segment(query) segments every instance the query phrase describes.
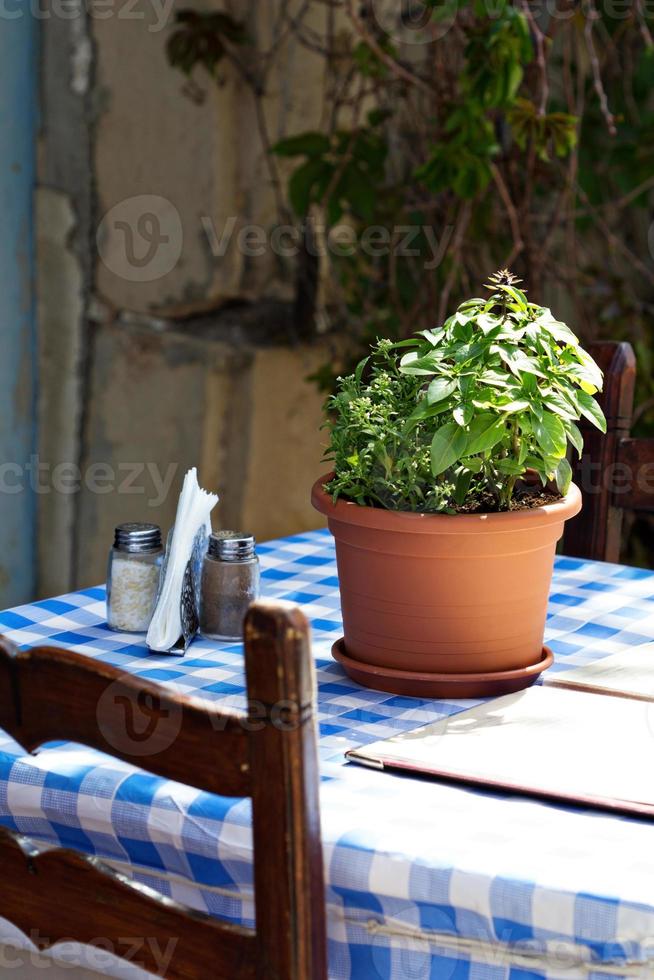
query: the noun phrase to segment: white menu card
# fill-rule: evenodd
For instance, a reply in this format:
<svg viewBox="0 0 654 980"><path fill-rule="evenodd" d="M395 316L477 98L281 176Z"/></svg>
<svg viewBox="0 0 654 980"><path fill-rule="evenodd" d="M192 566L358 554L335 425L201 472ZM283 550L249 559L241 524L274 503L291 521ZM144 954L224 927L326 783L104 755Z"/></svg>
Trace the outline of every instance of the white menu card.
<svg viewBox="0 0 654 980"><path fill-rule="evenodd" d="M348 759L375 768L393 769L558 800L654 816L654 702L550 686L537 686L486 702L429 726L347 752Z"/></svg>
<svg viewBox="0 0 654 980"><path fill-rule="evenodd" d="M647 643L629 648L584 666L545 675L543 683L548 686L575 688L588 691L609 692L637 699L641 698L654 700L654 643Z"/></svg>

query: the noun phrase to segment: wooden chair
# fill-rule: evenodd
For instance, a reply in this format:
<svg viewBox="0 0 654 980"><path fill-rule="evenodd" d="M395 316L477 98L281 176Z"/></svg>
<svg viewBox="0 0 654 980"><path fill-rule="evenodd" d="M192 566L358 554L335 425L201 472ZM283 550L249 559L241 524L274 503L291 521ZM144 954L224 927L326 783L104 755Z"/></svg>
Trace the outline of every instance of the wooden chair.
<svg viewBox="0 0 654 980"><path fill-rule="evenodd" d="M0 725L30 752L47 741L65 739L91 746L163 777L229 797L252 796L256 932L180 906L156 892L123 878L94 858L61 849L39 852L29 841L6 831L0 832L0 915L27 933L35 928L44 948L65 938L89 945L111 942L116 954L126 956L120 937L148 937L138 951L130 944L131 961L154 974L180 980L326 980L325 901L319 811L314 699L314 676L307 621L297 608L260 602L252 607L245 622L245 653L249 706L247 718L229 714L75 653L46 647L18 651L7 640L0 640ZM163 973L155 952L172 948L171 961Z"/></svg>
<svg viewBox="0 0 654 980"><path fill-rule="evenodd" d="M590 352L604 372L606 382L600 399L607 419L607 432L605 436L587 421L580 426L584 439L584 454L574 467L574 479L581 488L584 496L584 505L580 515L567 524L562 549L566 555L615 562L619 562L624 511L654 512L654 439L636 439L629 436L632 423L636 370L636 359L631 345L625 342L602 342L590 345Z"/></svg>

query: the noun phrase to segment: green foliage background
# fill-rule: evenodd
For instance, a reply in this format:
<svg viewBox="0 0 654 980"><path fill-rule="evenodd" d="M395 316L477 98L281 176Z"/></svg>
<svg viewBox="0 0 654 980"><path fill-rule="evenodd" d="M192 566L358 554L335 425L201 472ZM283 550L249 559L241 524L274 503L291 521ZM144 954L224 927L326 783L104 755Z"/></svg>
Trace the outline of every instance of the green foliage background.
<svg viewBox="0 0 654 980"><path fill-rule="evenodd" d="M325 57L328 71L323 122L271 145L263 128L262 141L271 161L271 172L307 241L345 222L361 242L372 226L390 230L390 249L330 250L321 260L303 256L297 282L321 282L322 289L312 295L318 322L339 337L338 352L315 379L327 392L333 389L336 374L349 371L378 336L400 339L441 324L490 269L508 265L525 281L531 300L553 308L587 343L596 338L631 340L640 362L635 433L654 434L652 315L654 299L654 233L650 228L654 169L654 45L651 32L654 10L649 0L411 0L385 5L390 16L379 18L381 0L279 0L280 28ZM259 99L265 92L272 53L258 48L256 23L244 25L226 15L182 11L168 47L171 62L188 74L198 65L217 80L221 64L231 63ZM644 562L654 546L650 524L640 523L633 534L629 559ZM325 13L325 36L309 33L304 16ZM399 239L410 240L411 255L398 253ZM307 275L306 263L321 266Z"/></svg>

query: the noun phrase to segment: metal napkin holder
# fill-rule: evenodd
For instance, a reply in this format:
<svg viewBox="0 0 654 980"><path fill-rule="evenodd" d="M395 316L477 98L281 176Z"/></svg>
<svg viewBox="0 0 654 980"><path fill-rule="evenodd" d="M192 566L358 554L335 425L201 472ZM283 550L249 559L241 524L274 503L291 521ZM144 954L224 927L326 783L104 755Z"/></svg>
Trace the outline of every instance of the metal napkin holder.
<svg viewBox="0 0 654 980"><path fill-rule="evenodd" d="M167 651L150 651L158 655L170 654L176 656L184 656L189 647L199 630L199 612L200 588L202 565L207 550L208 538L206 528L202 527L195 537L192 553L185 570L180 598L180 617L182 632L175 644ZM173 526L167 537L166 548L162 565L157 604L161 594L166 577L174 530Z"/></svg>

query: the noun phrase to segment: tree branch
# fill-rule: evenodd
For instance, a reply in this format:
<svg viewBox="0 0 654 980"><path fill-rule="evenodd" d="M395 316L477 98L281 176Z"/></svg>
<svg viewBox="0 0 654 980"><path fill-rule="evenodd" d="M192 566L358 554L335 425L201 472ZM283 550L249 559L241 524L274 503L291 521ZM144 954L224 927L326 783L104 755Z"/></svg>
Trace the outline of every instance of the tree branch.
<svg viewBox="0 0 654 980"><path fill-rule="evenodd" d="M600 108L610 135L614 137L617 133L614 116L609 107L607 95L602 81L600 65L593 37L593 24L600 16L594 5L594 0L585 0L585 20L584 35L592 69L594 86L600 104Z"/></svg>
<svg viewBox="0 0 654 980"><path fill-rule="evenodd" d="M368 30L355 8L355 0L346 0L348 15L357 33L371 49L383 64L385 64L396 77L426 92L432 98L436 94L434 89L427 83L393 58L383 49L377 40Z"/></svg>
<svg viewBox="0 0 654 980"><path fill-rule="evenodd" d="M506 210L510 223L513 240L513 246L512 250L504 264L509 269L517 257L524 249L524 242L520 227L520 222L516 208L512 200L507 186L498 167L495 163L491 163L490 167L494 182L496 186Z"/></svg>

